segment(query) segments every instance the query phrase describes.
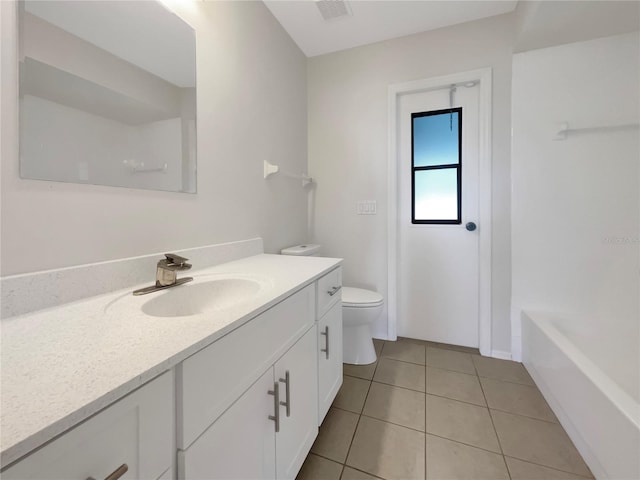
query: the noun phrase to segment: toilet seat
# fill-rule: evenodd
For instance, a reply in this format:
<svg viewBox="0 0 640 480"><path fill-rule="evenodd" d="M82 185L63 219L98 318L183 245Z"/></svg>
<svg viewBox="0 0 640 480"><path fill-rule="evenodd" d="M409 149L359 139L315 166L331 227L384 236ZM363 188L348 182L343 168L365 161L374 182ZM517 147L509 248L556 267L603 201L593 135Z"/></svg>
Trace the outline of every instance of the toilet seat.
<svg viewBox="0 0 640 480"><path fill-rule="evenodd" d="M383 299L382 295L377 292L369 290L351 287L342 287L342 301L343 307L356 308L370 308L382 305Z"/></svg>

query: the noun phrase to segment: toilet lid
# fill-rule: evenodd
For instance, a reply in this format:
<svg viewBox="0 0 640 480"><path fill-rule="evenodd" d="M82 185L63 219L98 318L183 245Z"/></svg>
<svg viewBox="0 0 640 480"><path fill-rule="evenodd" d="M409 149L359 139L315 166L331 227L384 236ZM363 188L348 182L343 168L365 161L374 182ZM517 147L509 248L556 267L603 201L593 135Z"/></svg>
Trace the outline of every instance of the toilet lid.
<svg viewBox="0 0 640 480"><path fill-rule="evenodd" d="M342 300L343 306L352 307L369 307L378 306L383 303L383 299L382 295L374 291L364 289L349 287L342 287Z"/></svg>

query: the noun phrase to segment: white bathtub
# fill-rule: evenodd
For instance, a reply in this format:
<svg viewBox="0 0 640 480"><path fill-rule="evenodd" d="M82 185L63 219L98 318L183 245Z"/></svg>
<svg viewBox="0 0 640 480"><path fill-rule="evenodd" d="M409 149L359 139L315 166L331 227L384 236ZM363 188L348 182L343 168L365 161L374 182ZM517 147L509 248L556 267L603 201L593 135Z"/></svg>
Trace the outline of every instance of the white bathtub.
<svg viewBox="0 0 640 480"><path fill-rule="evenodd" d="M573 321L555 314L535 312L522 312L522 358L525 366L597 479L614 479L635 480L640 479L640 404L636 387L638 378L629 378L622 389L619 378L617 383L589 358L579 346L585 346L580 338L572 338L571 333L579 330L571 327ZM628 375L637 375L637 354L638 346L636 337L626 344L632 348L630 359L627 352L616 352L613 344L611 354L619 354L621 362L628 366L632 361Z"/></svg>

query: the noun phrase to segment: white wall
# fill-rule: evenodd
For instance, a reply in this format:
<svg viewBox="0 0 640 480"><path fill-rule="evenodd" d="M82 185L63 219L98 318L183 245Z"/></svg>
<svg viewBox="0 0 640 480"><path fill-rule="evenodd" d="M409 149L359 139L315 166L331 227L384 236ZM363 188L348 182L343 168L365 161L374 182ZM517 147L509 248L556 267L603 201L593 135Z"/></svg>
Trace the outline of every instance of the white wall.
<svg viewBox="0 0 640 480"><path fill-rule="evenodd" d="M317 180L314 217L313 240L323 245L325 254L345 258L344 284L373 288L386 296L387 292L387 107L387 88L391 84L487 67L493 67L493 281L493 349L508 352L510 348L509 317L510 282L510 116L511 58L514 30L513 15L504 15L312 58L308 61L309 165L310 174ZM377 216L356 216L356 200L377 200ZM387 316L385 311L375 327L375 336L386 337Z"/></svg>
<svg viewBox="0 0 640 480"><path fill-rule="evenodd" d="M639 299L640 282L639 171L640 148L637 129L595 130L572 133L564 140L552 141L557 122L567 121L570 128L593 127L638 123L640 52L640 39L636 33L576 43L514 55L513 76L513 141L512 174L513 178L512 211L513 286L512 315L515 349L519 349L520 313L523 308L551 311L577 318L581 323L574 341L585 346L590 343L592 359L614 378L639 365L640 320Z"/></svg>
<svg viewBox="0 0 640 480"><path fill-rule="evenodd" d="M515 44L515 52L522 52L537 49L637 31L640 23L640 3L635 1L615 0L568 1L564 0L527 0L518 2L515 12L518 33L518 37Z"/></svg>
<svg viewBox="0 0 640 480"><path fill-rule="evenodd" d="M266 251L273 252L304 237L306 230L306 194L299 183L285 177L262 178L262 160L267 159L289 171L302 172L306 170L306 59L261 2L176 2L173 9L195 28L197 37L198 111L198 193L194 195L25 180L18 178L18 156L15 6L12 2L0 2L2 28L1 155L2 180L1 243L2 275L26 272L262 236Z"/></svg>

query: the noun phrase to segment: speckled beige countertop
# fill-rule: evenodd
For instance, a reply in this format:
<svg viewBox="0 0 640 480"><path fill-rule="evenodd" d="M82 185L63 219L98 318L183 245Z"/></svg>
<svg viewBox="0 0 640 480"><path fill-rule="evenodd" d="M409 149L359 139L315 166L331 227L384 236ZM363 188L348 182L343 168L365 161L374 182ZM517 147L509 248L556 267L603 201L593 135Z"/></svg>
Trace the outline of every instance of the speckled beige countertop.
<svg viewBox="0 0 640 480"><path fill-rule="evenodd" d="M5 466L47 442L162 373L170 369L191 355L318 278L341 263L339 259L316 257L296 257L262 254L197 271L184 272L182 276L193 276L195 281L175 288L187 288L215 278L251 278L259 283L259 291L250 299L212 313L178 317L154 317L142 312L142 305L163 292L133 297L131 288L3 320L1 326L0 428L1 464Z"/></svg>

